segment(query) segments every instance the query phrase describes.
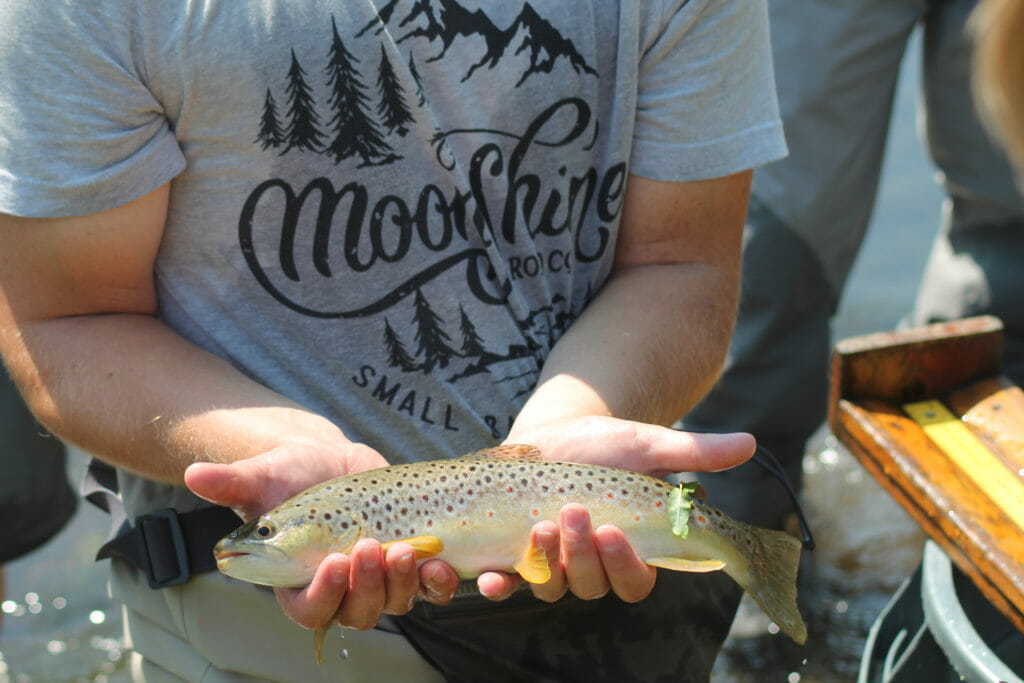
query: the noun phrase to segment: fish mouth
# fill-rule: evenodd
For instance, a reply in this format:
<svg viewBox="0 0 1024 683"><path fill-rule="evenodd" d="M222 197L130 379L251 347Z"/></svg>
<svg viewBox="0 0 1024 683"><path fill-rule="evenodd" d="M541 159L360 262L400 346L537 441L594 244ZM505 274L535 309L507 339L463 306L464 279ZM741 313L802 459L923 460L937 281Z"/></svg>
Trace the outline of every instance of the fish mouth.
<svg viewBox="0 0 1024 683"><path fill-rule="evenodd" d="M218 563L232 558L250 555L252 553L244 552L232 551L228 551L215 554L215 559Z"/></svg>

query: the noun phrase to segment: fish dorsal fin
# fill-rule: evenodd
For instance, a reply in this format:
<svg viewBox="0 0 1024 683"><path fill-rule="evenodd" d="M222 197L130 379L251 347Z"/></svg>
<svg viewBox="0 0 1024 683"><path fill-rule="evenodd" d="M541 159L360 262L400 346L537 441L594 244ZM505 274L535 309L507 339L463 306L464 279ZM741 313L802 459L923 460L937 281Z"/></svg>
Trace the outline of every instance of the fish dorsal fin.
<svg viewBox="0 0 1024 683"><path fill-rule="evenodd" d="M542 584L548 582L552 576L546 553L542 547L531 542L521 558L514 563L513 567L524 580L532 584Z"/></svg>
<svg viewBox="0 0 1024 683"><path fill-rule="evenodd" d="M443 551L444 545L440 538L433 536L415 536L396 540L383 543L381 547L385 551L394 544L402 542L410 545L416 550L416 557L418 560L433 557L439 554Z"/></svg>
<svg viewBox="0 0 1024 683"><path fill-rule="evenodd" d="M461 457L470 458L483 458L518 461L542 461L541 451L535 446L523 444L505 444L499 446L483 449L466 454Z"/></svg>
<svg viewBox="0 0 1024 683"><path fill-rule="evenodd" d="M701 573L714 571L722 569L726 566L724 561L719 560L695 560L673 557L653 557L644 560L646 564L653 566L676 571L696 572Z"/></svg>

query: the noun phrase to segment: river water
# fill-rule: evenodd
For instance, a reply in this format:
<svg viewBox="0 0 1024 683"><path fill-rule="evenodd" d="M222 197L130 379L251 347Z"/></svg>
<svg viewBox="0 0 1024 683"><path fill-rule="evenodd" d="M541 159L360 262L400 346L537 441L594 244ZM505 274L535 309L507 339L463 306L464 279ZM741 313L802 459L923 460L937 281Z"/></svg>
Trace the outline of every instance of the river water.
<svg viewBox="0 0 1024 683"><path fill-rule="evenodd" d="M819 547L806 558L801 578L801 603L812 635L807 646L798 648L772 628L754 606L744 603L726 648L717 664L713 681L727 683L754 681L853 682L867 629L898 584L913 570L919 557L922 539L915 525L824 430L809 449L805 461L806 490L805 504ZM91 561L106 532L106 516L85 503L70 524L45 547L8 565L6 592L0 603L0 683L85 681L115 683L129 680L119 615L106 598L105 564ZM872 227L854 271L834 326L836 338L894 328L910 307L939 216L940 195L914 127L918 71L916 42L909 51L899 89L887 160ZM76 477L83 467L82 455L73 454L69 468Z"/></svg>

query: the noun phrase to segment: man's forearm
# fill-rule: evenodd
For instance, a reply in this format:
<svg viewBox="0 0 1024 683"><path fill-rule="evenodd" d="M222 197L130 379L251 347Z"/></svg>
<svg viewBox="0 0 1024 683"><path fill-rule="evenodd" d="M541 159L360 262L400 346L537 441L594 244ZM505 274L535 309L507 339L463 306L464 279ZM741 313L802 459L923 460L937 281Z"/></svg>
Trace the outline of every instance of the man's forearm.
<svg viewBox="0 0 1024 683"><path fill-rule="evenodd" d="M669 425L688 411L712 387L724 360L734 320L738 281L734 270L703 264L666 264L627 267L616 273L551 352L535 391L518 416L514 432L563 418L584 415L607 415L656 424Z"/></svg>
<svg viewBox="0 0 1024 683"><path fill-rule="evenodd" d="M228 363L194 346L148 314L112 314L49 319L22 326L18 335L4 339L4 352L12 373L40 421L56 435L112 463L154 479L181 485L184 468L197 460L227 462L266 451L285 441L300 441L324 447L343 442L341 431L324 419L244 376Z"/></svg>

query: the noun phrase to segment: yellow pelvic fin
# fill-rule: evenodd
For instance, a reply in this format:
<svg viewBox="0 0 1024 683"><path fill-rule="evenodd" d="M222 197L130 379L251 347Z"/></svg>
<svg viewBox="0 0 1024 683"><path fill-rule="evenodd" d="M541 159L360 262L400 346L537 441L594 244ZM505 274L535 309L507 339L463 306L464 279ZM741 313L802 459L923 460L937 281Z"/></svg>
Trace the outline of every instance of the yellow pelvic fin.
<svg viewBox="0 0 1024 683"><path fill-rule="evenodd" d="M533 584L543 584L550 580L551 574L546 553L542 547L531 542L522 557L513 564L513 568L526 581Z"/></svg>
<svg viewBox="0 0 1024 683"><path fill-rule="evenodd" d="M697 572L702 573L720 570L727 566L725 562L718 560L693 560L675 557L655 557L644 560L646 564L653 566L676 571Z"/></svg>
<svg viewBox="0 0 1024 683"><path fill-rule="evenodd" d="M506 444L471 452L461 457L470 458L485 458L520 461L543 461L540 450L535 446L523 444Z"/></svg>
<svg viewBox="0 0 1024 683"><path fill-rule="evenodd" d="M412 546L416 550L416 559L424 559L436 556L442 552L444 547L443 543L440 538L433 536L416 536L382 543L382 549L386 552L388 548L397 543L406 543Z"/></svg>
<svg viewBox="0 0 1024 683"><path fill-rule="evenodd" d="M314 642L316 663L319 665L323 663L322 651L325 637L333 622L333 620L317 629L314 634Z"/></svg>

